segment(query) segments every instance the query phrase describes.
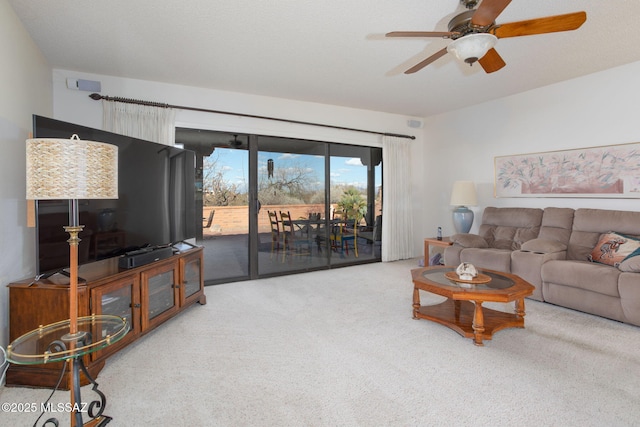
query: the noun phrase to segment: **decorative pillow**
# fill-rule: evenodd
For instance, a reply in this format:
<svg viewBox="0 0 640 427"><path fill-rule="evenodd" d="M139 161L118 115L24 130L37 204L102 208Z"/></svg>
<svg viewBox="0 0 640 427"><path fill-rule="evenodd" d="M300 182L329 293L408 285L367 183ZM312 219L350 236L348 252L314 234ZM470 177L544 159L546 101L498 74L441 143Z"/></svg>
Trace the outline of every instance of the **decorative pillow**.
<svg viewBox="0 0 640 427"><path fill-rule="evenodd" d="M640 249L640 241L630 237L614 232L609 232L601 235L598 242L588 257L590 261L601 263L617 267L628 257ZM632 268L628 264L626 268ZM637 255L640 255L639 251Z"/></svg>
<svg viewBox="0 0 640 427"><path fill-rule="evenodd" d="M640 272L640 249L637 249L625 258L618 266L619 270L626 272Z"/></svg>

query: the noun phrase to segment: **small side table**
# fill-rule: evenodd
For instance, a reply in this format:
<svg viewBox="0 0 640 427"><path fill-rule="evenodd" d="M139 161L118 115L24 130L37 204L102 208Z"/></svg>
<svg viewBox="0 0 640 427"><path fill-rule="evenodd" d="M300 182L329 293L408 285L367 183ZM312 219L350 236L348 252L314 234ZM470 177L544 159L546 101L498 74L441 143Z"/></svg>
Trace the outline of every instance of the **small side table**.
<svg viewBox="0 0 640 427"><path fill-rule="evenodd" d="M65 320L40 327L21 336L12 342L7 348L7 361L16 364L44 364L53 362L70 361L74 372L74 382L71 386L72 394L72 401L71 426L104 426L112 419L102 414L106 404L106 397L97 389L98 385L88 372L81 357L104 348L118 341L128 333L130 327L126 319L111 315L94 315L77 318L77 334L70 334L70 320ZM80 370L93 385L93 389L101 399L93 401L86 406L88 415L92 419L85 424L82 416L82 412L75 410L77 406L83 407L80 392Z"/></svg>
<svg viewBox="0 0 640 427"><path fill-rule="evenodd" d="M443 237L441 241L434 237L424 238L424 266L427 267L429 266L430 250L430 246L447 247L453 245L453 242L450 241L449 237Z"/></svg>

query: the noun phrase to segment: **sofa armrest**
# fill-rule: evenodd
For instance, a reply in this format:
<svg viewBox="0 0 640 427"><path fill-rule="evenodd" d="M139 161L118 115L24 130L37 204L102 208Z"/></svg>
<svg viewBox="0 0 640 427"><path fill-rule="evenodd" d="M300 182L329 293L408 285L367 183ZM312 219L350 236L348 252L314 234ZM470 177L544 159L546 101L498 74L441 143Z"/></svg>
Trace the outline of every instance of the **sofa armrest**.
<svg viewBox="0 0 640 427"><path fill-rule="evenodd" d="M466 233L460 233L454 235L450 237L451 242L452 242L466 248L488 248L489 246L486 240L482 237L478 235Z"/></svg>
<svg viewBox="0 0 640 427"><path fill-rule="evenodd" d="M542 254L562 252L567 250L567 245L560 242L554 240L544 239L532 239L522 244L521 251L528 252L532 252Z"/></svg>

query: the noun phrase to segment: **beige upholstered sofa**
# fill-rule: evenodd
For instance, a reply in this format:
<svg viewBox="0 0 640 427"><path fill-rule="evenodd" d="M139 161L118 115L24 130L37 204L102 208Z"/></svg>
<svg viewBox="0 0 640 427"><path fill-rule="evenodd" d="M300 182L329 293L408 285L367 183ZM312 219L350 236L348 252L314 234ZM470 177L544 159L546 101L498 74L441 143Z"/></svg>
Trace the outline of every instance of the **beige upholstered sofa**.
<svg viewBox="0 0 640 427"><path fill-rule="evenodd" d="M484 211L478 234L459 234L452 236L453 245L445 249L444 258L446 265L457 265L461 262L469 262L479 267L508 272L518 275L533 284L536 288L531 298L640 326L640 212L593 209L547 208L503 208L487 207Z"/></svg>

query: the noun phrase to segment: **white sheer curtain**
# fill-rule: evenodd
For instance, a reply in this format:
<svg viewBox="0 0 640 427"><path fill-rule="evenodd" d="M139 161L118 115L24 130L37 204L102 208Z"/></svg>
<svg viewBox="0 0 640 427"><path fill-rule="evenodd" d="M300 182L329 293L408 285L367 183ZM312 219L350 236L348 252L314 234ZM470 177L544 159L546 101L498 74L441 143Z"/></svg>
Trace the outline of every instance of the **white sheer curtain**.
<svg viewBox="0 0 640 427"><path fill-rule="evenodd" d="M382 245L382 261L392 261L411 258L412 254L413 238L413 223L411 189L412 185L411 181L410 140L404 138L384 136L382 149L383 161L383 184Z"/></svg>
<svg viewBox="0 0 640 427"><path fill-rule="evenodd" d="M170 108L165 108L125 103L103 100L103 124L104 130L167 145L174 145L175 141L175 110Z"/></svg>

